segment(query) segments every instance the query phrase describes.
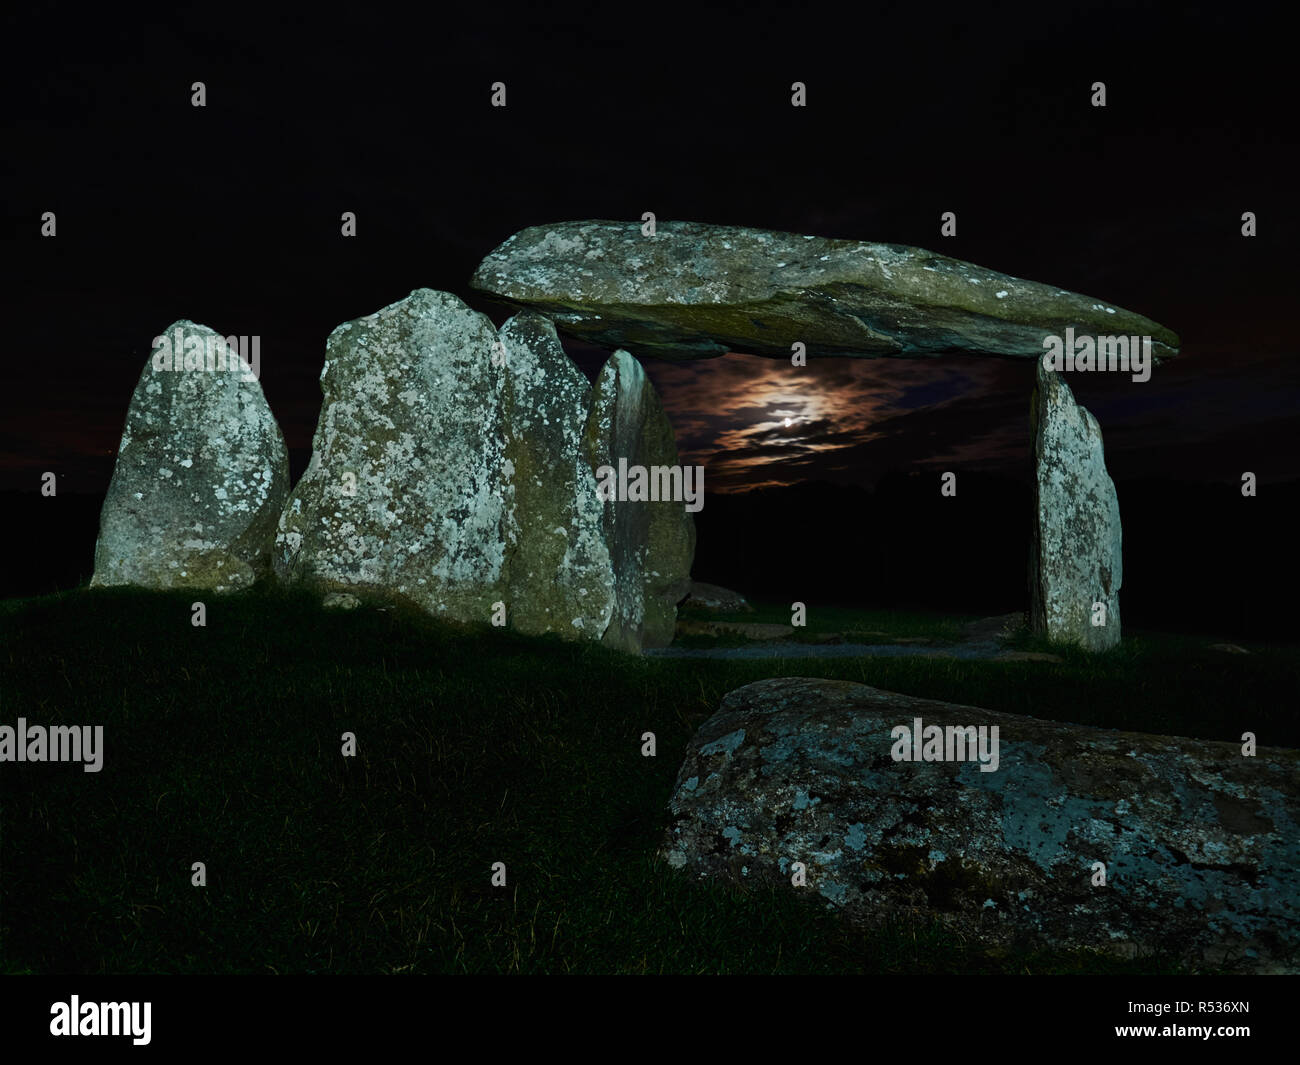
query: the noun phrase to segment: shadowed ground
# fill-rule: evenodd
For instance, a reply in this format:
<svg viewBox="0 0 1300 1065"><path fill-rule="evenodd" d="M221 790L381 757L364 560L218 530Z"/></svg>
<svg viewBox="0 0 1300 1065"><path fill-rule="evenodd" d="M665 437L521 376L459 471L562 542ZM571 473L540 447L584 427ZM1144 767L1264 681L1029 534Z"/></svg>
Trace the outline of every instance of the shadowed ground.
<svg viewBox="0 0 1300 1065"><path fill-rule="evenodd" d="M446 626L417 613L378 610L322 611L311 596L252 593L208 601L208 627L190 626L192 595L104 590L0 604L0 723L103 724L105 767L96 775L71 765L4 764L0 807L5 859L0 870L0 969L13 972L1151 972L1177 969L1168 959L1106 960L1087 954L992 954L934 926L900 921L871 932L853 932L815 902L766 891L692 884L656 860L674 780L690 738L728 692L762 678L803 675L849 680L907 694L1104 727L1228 740L1250 727L1265 745L1299 746L1300 651L1252 645L1248 657L1205 650L1213 638L1129 634L1119 650L1101 656L1061 651L1062 662L999 662L911 657L781 661L663 661L550 638ZM967 618L810 610L810 628L886 631L883 641L958 633ZM207 862L208 887L189 886L193 861ZM357 734L357 758L339 755L343 731ZM507 887L488 886L494 861L507 864ZM646 731L656 733L656 757L640 754Z"/></svg>

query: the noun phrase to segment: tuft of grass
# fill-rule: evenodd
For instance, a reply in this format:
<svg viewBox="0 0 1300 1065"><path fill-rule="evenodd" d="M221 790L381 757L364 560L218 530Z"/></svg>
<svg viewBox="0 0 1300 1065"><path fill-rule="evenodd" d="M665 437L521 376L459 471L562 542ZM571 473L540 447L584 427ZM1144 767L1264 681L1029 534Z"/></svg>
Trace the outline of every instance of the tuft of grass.
<svg viewBox="0 0 1300 1065"><path fill-rule="evenodd" d="M1092 724L1224 739L1238 737L1245 719L1265 743L1300 745L1293 714L1300 662L1296 649L1276 648L1238 659L1178 639L1143 634L1108 656L1067 655L1064 663L1001 663L919 658L758 661L643 659L556 638L449 625L402 606L325 612L310 593L269 588L226 597L104 589L0 604L0 721L104 725L105 769L88 775L75 765L5 764L0 802L0 972L103 973L797 972L966 973L1179 971L1168 959L1117 960L1083 953L984 953L943 927L895 922L867 931L852 929L816 900L783 891L693 880L657 860L671 790L689 737L729 690L771 675L823 676L1006 711ZM852 610L827 623L926 635L915 620ZM190 625L194 599L207 603L207 627ZM190 886L193 862L206 863L207 887ZM656 733L657 757L641 756L642 733ZM506 863L506 887L490 886L494 862ZM357 758L340 755L345 731L356 735Z"/></svg>

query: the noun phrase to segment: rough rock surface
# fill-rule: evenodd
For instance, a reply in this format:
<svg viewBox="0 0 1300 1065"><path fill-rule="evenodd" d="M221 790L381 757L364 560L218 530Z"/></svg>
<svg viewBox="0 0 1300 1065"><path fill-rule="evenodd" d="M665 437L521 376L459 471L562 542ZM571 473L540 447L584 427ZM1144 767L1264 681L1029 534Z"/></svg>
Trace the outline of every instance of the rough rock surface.
<svg viewBox="0 0 1300 1065"><path fill-rule="evenodd" d="M221 346L222 338L210 328L182 319L166 329L170 344L180 330L180 368L156 368L152 352L131 398L113 475L101 514L92 586L131 585L157 589L189 587L226 591L243 589L269 573L277 519L290 485L285 442L256 377ZM208 348L213 351L212 369L208 369Z"/></svg>
<svg viewBox="0 0 1300 1065"><path fill-rule="evenodd" d="M753 640L774 640L791 636L795 631L793 627L785 624L692 620L678 620L676 628L677 635L687 636L695 635L710 636L738 636Z"/></svg>
<svg viewBox="0 0 1300 1065"><path fill-rule="evenodd" d="M673 640L677 605L688 592L695 545L694 521L682 501L626 501L604 500L603 528L605 541L610 547L615 585L614 612L603 638L606 645L630 650L666 646ZM604 465L616 469L623 458L629 467L676 466L678 457L673 431L655 392L641 365L627 351L617 351L605 364L596 381L584 437L584 457L595 475Z"/></svg>
<svg viewBox="0 0 1300 1065"><path fill-rule="evenodd" d="M497 332L489 320L447 293L419 289L406 299L333 331L321 380L324 398L308 469L285 505L276 542L276 572L285 580L306 582L324 591L399 596L452 621L489 622L503 603L506 623L523 632L600 640L631 651L669 641L693 553L693 525L680 504L605 501L599 496L596 468L624 456L631 462L677 462L672 430L641 367L626 354L612 358L593 390L561 349L551 322L531 312L513 317Z"/></svg>
<svg viewBox="0 0 1300 1065"><path fill-rule="evenodd" d="M308 468L294 489L280 519L275 562L277 575L332 591L372 590L404 597L432 613L466 621L490 621L493 603L506 599L504 523L506 519L504 441L501 430L502 372L491 364L497 333L491 322L450 294L423 289L373 314L338 326L329 336L321 383L323 401Z"/></svg>
<svg viewBox="0 0 1300 1065"><path fill-rule="evenodd" d="M562 330L594 343L672 359L708 357L734 351L789 359L793 342L805 343L808 355L913 357L948 352L1040 358L1045 334L1063 335L1069 325L1080 335L1150 335L1156 360L1177 354L1179 337L1156 322L1103 301L908 246L861 242L689 222L659 222L654 237L643 236L640 223L595 219L532 227L510 237L482 261L471 282L474 288L499 299L548 314Z"/></svg>
<svg viewBox="0 0 1300 1065"><path fill-rule="evenodd" d="M581 453L592 389L560 345L552 323L540 315L525 313L506 321L499 333L506 354L503 417L507 473L507 555L509 623L520 631L596 637L607 630L615 606L615 585L609 545L603 535L604 504L598 496L595 477Z"/></svg>
<svg viewBox="0 0 1300 1065"><path fill-rule="evenodd" d="M755 610L743 595L726 588L704 582L692 581L689 587L689 593L681 605L715 613L751 613Z"/></svg>
<svg viewBox="0 0 1300 1065"><path fill-rule="evenodd" d="M692 740L676 782L664 854L670 865L704 876L770 883L817 894L864 924L905 914L936 919L983 944L1094 948L1127 955L1152 950L1266 971L1294 968L1300 940L1300 751L1266 748L1244 757L1239 745L1071 726L901 695L846 682L783 677L751 684L729 693ZM927 726L999 726L998 768L986 773L973 761L895 761L893 726L911 727L917 717ZM791 887L793 861L806 864L806 888ZM1106 886L1094 886L1094 862L1106 863Z"/></svg>
<svg viewBox="0 0 1300 1065"><path fill-rule="evenodd" d="M1121 639L1119 596L1122 580L1122 532L1116 492L1105 465L1102 435L1094 415L1076 403L1061 374L1044 367L1040 359L1031 407L1031 437L1035 463L1034 510L1029 568L1031 630L1099 652L1117 646ZM1095 604L1104 604L1104 624L1093 623L1103 618Z"/></svg>

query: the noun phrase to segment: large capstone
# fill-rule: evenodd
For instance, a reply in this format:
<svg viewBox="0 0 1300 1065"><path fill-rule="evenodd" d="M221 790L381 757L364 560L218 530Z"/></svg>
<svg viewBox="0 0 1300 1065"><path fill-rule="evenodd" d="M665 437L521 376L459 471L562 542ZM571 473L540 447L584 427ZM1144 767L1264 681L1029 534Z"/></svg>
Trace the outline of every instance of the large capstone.
<svg viewBox="0 0 1300 1065"><path fill-rule="evenodd" d="M1057 641L1074 643L1095 652L1112 648L1121 641L1119 594L1122 581L1122 533L1116 491L1105 465L1102 435L1094 415L1076 403L1063 377L1038 362L1037 385L1031 404L1031 433L1035 470L1030 562L1030 628Z"/></svg>
<svg viewBox="0 0 1300 1065"><path fill-rule="evenodd" d="M696 876L809 892L865 926L902 916L937 920L962 937L989 947L1090 948L1129 956L1146 951L1266 971L1293 970L1300 941L1300 751L1261 747L1246 757L1240 745L1061 724L821 679L779 678L747 685L728 694L690 743L673 792L663 857Z"/></svg>
<svg viewBox="0 0 1300 1065"><path fill-rule="evenodd" d="M548 314L562 331L597 344L672 359L709 357L733 351L790 359L797 343L810 355L911 357L954 352L1020 357L1041 357L1046 336L1062 337L1070 326L1079 336L1150 336L1156 360L1177 354L1179 337L1152 320L1100 300L912 247L686 222L660 222L649 236L638 222L595 220L531 227L509 238L482 261L470 284L491 297Z"/></svg>
<svg viewBox="0 0 1300 1065"><path fill-rule="evenodd" d="M205 326L180 319L157 338L132 396L109 489L102 509L92 586L131 585L155 589L187 587L231 591L248 587L269 573L277 519L289 488L287 446L253 371L261 361Z"/></svg>
<svg viewBox="0 0 1300 1065"><path fill-rule="evenodd" d="M675 636L676 605L688 594L695 543L694 522L684 498L688 488L702 491L702 482L680 466L673 431L656 393L639 362L627 352L619 350L606 362L596 381L583 445L588 465L604 488L603 530L612 558L615 593L614 612L604 636L605 644L626 649L667 646ZM643 491L637 494L633 484L639 478ZM650 493L658 498L638 497Z"/></svg>
<svg viewBox="0 0 1300 1065"><path fill-rule="evenodd" d="M629 359L621 394L611 369L593 390L561 349L552 323L537 314L520 314L496 331L489 320L449 294L420 289L405 300L335 330L329 338L322 387L324 398L309 465L281 515L275 566L281 577L334 593L400 597L451 621L505 623L523 632L602 640L634 652L672 632L682 548L657 504L625 504L601 498L596 470L616 444L628 457L676 455L671 430L640 366ZM693 528L679 501L677 527L685 526L693 548Z"/></svg>

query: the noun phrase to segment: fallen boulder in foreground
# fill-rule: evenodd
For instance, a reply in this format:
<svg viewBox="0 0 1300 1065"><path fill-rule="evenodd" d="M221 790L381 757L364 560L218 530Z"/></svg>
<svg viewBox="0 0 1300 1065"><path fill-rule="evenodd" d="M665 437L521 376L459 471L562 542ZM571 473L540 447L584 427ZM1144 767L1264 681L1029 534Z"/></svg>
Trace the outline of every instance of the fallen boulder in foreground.
<svg viewBox="0 0 1300 1065"><path fill-rule="evenodd" d="M1263 747L1247 757L1241 744L1093 729L891 693L850 682L782 677L750 684L728 694L690 743L672 795L664 858L698 876L773 884L817 894L861 924L907 915L934 919L986 947L1090 948L1123 955L1160 951L1202 964L1238 964L1251 971L1295 971L1300 920L1300 751Z"/></svg>

